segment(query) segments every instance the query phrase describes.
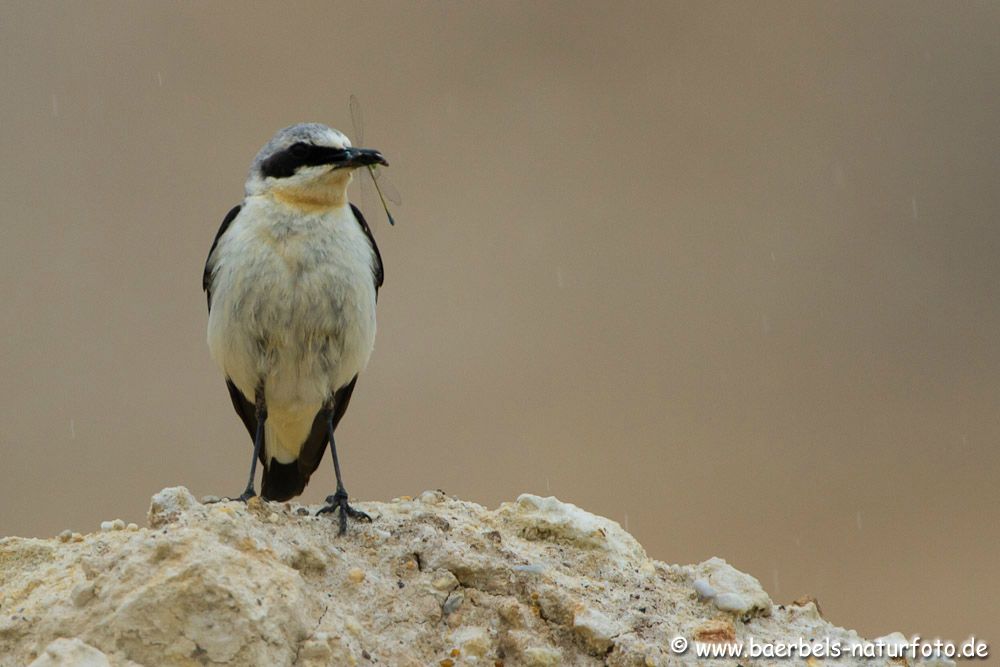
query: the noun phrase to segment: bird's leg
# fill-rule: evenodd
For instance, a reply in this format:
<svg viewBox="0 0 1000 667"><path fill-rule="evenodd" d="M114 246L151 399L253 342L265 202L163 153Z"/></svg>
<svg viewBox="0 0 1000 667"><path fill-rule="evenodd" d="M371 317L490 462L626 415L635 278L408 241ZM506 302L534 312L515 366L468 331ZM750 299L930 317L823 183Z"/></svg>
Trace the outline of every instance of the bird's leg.
<svg viewBox="0 0 1000 667"><path fill-rule="evenodd" d="M263 386L260 386L255 393L256 421L257 421L254 442L253 454L248 482L246 488L243 493L239 496L238 500L242 502L246 502L251 498L255 497L256 493L254 488L256 467L264 440L264 425L267 418L267 410L264 398Z"/></svg>
<svg viewBox="0 0 1000 667"><path fill-rule="evenodd" d="M327 505L319 510L317 514L330 513L339 510L339 534L343 535L346 531L348 517L359 520L371 521L371 517L367 514L351 507L348 503L348 494L342 482L341 473L335 445L333 420L335 412L331 409L328 421L329 442L337 483L337 491L326 498Z"/></svg>

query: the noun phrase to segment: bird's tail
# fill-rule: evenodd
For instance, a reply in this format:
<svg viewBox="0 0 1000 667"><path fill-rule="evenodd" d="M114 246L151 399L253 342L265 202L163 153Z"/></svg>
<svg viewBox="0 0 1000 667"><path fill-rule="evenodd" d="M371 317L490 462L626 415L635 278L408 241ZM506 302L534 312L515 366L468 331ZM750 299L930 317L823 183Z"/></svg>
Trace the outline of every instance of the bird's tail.
<svg viewBox="0 0 1000 667"><path fill-rule="evenodd" d="M261 495L265 500L285 501L301 494L308 481L308 475L303 475L297 460L290 463L281 463L273 459L264 468L261 490Z"/></svg>
<svg viewBox="0 0 1000 667"><path fill-rule="evenodd" d="M265 424L266 446L277 445L278 441L283 438L288 442L303 443L297 449L298 454L296 459L284 464L273 457L264 466L261 495L265 500L286 501L302 493L312 474L318 467L328 444L327 422L329 411L321 408L312 419L312 423L303 433L300 425L286 430L281 427L279 419L273 421L269 419ZM269 457L263 457L263 462Z"/></svg>

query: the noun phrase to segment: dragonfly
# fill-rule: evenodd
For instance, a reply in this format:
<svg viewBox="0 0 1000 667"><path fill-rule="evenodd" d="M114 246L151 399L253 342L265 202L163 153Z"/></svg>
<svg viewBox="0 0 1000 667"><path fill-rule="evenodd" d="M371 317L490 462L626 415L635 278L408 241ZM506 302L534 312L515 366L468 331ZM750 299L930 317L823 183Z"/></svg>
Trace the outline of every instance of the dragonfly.
<svg viewBox="0 0 1000 667"><path fill-rule="evenodd" d="M368 165L367 168L370 174L372 183L376 189L390 225L395 225L395 221L389 210L387 200L398 206L402 204L402 198L398 191L385 175L384 171L373 165ZM356 146L364 146L364 120L361 105L357 97L353 93L350 97L350 110ZM364 200L371 199L366 179L361 179L362 196Z"/></svg>

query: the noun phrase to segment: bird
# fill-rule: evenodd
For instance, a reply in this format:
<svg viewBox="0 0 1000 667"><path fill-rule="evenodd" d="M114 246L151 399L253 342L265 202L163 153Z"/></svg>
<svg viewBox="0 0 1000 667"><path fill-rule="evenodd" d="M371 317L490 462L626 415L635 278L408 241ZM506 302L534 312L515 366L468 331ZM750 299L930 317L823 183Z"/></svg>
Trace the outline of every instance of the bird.
<svg viewBox="0 0 1000 667"><path fill-rule="evenodd" d="M350 506L337 455L335 431L347 409L355 386L373 351L376 331L376 302L384 276L381 254L362 212L348 200L347 189L355 169L389 164L379 150L353 147L346 134L320 123L301 123L281 129L257 152L246 179L244 200L226 215L212 243L204 268L203 285L208 304L207 338L210 354L224 374L232 404L254 442L248 484L238 499L244 502L255 496L255 476L258 460L262 466L261 498L281 502L301 494L330 446L337 486L318 513L339 513L339 534L345 533L348 518L370 522L370 516Z"/></svg>

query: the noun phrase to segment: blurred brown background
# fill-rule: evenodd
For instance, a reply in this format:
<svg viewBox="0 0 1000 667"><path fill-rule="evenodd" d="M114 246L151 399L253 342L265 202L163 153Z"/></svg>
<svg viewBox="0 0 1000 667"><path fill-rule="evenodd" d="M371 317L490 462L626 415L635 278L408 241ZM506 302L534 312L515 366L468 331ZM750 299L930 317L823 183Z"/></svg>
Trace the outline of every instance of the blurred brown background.
<svg viewBox="0 0 1000 667"><path fill-rule="evenodd" d="M236 494L244 483L251 446L206 348L201 266L223 215L240 200L248 162L276 129L298 121L322 121L351 133L347 97L356 93L366 108L366 143L389 155L391 177L404 198L395 229L368 211L386 266L377 349L339 434L347 487L357 499L386 499L434 487L493 507L524 492L554 495L620 521L659 559L687 564L718 555L758 577L777 602L815 594L829 619L874 636L896 630L959 640L973 633L999 643L1000 287L1000 5L987 3L429 4L357 2L254 6L238 4L6 3L0 9L0 286L0 534L50 536L65 528L94 530L102 519L142 520L151 494L167 485L185 484L197 494ZM304 499L317 503L334 488L325 463Z"/></svg>

